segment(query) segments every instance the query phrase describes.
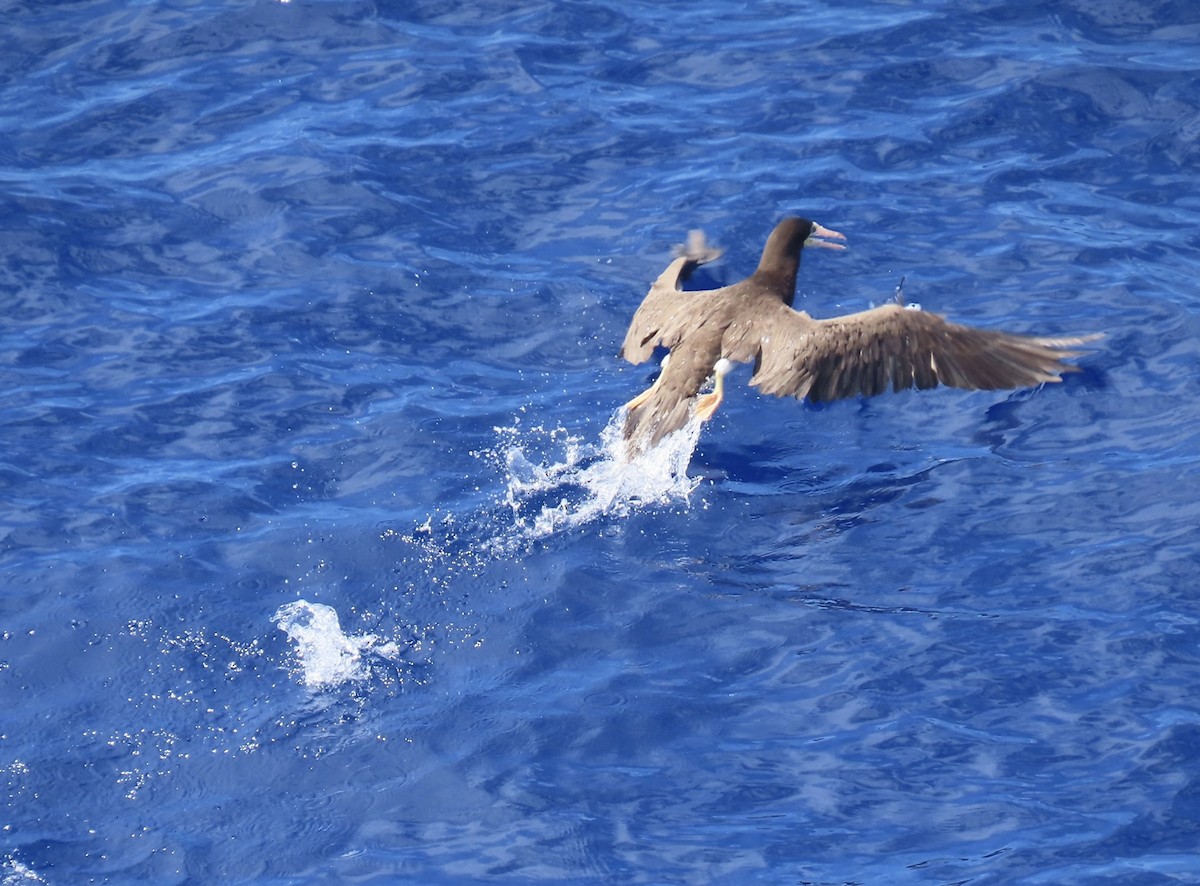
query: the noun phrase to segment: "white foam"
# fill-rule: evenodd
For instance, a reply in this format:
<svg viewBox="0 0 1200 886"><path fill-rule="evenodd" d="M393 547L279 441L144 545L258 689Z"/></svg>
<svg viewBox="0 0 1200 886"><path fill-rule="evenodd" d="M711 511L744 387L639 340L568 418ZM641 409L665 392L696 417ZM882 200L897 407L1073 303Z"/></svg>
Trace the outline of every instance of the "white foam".
<svg viewBox="0 0 1200 886"><path fill-rule="evenodd" d="M370 634L354 636L343 633L336 610L327 605L298 600L279 607L272 619L295 645L297 666L304 684L311 689L324 689L347 682L365 680L371 673L364 653L369 652L391 659L400 653L394 642L382 642L377 636Z"/></svg>
<svg viewBox="0 0 1200 886"><path fill-rule="evenodd" d="M7 855L0 865L0 886L33 886L33 884L43 884L47 882L38 873L22 863L13 855Z"/></svg>
<svg viewBox="0 0 1200 886"><path fill-rule="evenodd" d="M492 542L492 548L510 548L584 525L603 516L623 517L642 507L687 502L700 480L687 476L687 468L699 438L702 422L697 419L663 439L657 446L630 459L621 432L624 422L624 409L616 411L594 445L560 428L549 431L539 425L524 431L518 422L508 428L495 428L501 439L492 455L506 476L503 503L512 515L512 526L501 528Z"/></svg>

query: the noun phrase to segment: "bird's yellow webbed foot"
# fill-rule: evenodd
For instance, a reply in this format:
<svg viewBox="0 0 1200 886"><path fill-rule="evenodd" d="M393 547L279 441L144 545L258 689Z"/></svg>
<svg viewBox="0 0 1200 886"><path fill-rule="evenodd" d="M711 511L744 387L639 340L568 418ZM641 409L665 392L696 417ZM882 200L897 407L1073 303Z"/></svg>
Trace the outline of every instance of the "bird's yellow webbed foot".
<svg viewBox="0 0 1200 886"><path fill-rule="evenodd" d="M733 366L728 359L720 358L714 366L714 373L715 379L713 392L696 398L695 413L702 421L710 420L722 401L724 388L724 378Z"/></svg>

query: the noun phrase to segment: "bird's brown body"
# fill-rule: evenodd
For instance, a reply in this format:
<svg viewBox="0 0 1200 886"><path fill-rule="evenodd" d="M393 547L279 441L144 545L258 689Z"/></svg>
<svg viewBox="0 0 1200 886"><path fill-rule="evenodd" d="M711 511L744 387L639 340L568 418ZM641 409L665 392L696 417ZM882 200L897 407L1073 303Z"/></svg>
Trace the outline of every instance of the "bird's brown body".
<svg viewBox="0 0 1200 886"><path fill-rule="evenodd" d="M697 266L717 257L698 234L654 283L632 320L619 355L636 364L647 360L659 345L671 351L657 383L628 404L624 435L633 454L650 447L688 422L701 388L721 360L755 364L751 384L768 394L820 401L942 385L970 389L1001 389L1027 387L1061 380L1061 374L1076 368L1061 361L1077 354L1065 349L1085 343L1099 336L1045 338L1021 336L950 323L938 315L893 304L821 321L791 307L801 252L805 245L837 246L822 238L842 236L805 219L789 218L779 223L769 237L756 272L738 283L711 291L684 292L679 286ZM706 418L719 402L724 363L718 369L717 399L703 405Z"/></svg>

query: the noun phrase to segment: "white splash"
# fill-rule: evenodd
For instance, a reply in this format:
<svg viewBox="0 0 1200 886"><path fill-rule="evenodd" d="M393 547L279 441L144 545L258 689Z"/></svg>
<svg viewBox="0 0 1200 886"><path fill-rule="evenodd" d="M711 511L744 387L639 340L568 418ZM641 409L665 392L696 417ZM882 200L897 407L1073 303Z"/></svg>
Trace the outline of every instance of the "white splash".
<svg viewBox="0 0 1200 886"><path fill-rule="evenodd" d="M33 884L45 884L47 881L41 877L38 873L22 863L12 855L7 855L0 864L0 886L33 886Z"/></svg>
<svg viewBox="0 0 1200 886"><path fill-rule="evenodd" d="M371 673L363 654L369 652L392 659L400 654L397 644L391 641L383 642L377 636L370 634L356 636L348 635L342 631L337 611L326 605L297 600L279 607L272 619L296 646L297 665L305 685L311 689L323 689L347 682L365 680Z"/></svg>
<svg viewBox="0 0 1200 886"><path fill-rule="evenodd" d="M695 420L662 440L658 445L630 460L621 433L625 411L618 409L602 432L598 444L588 443L560 428L548 431L540 426L523 431L518 423L512 427L495 429L500 436L498 448L487 455L502 466L507 481L502 502L512 514L512 526L493 539L493 546L502 550L582 526L602 516L623 517L642 507L687 501L700 481L687 475L687 468L698 441L703 422Z"/></svg>

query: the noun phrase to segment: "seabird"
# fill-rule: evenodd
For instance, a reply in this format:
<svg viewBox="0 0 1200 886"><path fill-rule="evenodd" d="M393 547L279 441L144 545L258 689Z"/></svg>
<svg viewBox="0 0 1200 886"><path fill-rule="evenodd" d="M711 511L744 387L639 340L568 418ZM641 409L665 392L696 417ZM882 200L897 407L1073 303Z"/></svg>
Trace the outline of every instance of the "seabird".
<svg viewBox="0 0 1200 886"><path fill-rule="evenodd" d="M751 383L764 393L819 402L913 388L926 389L942 384L963 389L1009 389L1061 381L1061 374L1078 369L1061 361L1079 354L1067 349L1101 337L1028 337L952 323L937 315L894 302L865 311L819 320L792 308L801 253L805 246L842 249L845 236L802 217L783 219L770 234L755 273L739 282L711 291L682 291L681 284L699 266L716 259L721 253L708 247L702 232L692 231L687 244L653 284L631 322L619 355L637 365L648 359L658 345L670 349L656 383L625 405L624 436L631 456L657 444L663 437L686 424L693 412L703 420L711 419L723 397L724 378L735 361L755 364ZM697 396L710 376L715 380L713 393Z"/></svg>

